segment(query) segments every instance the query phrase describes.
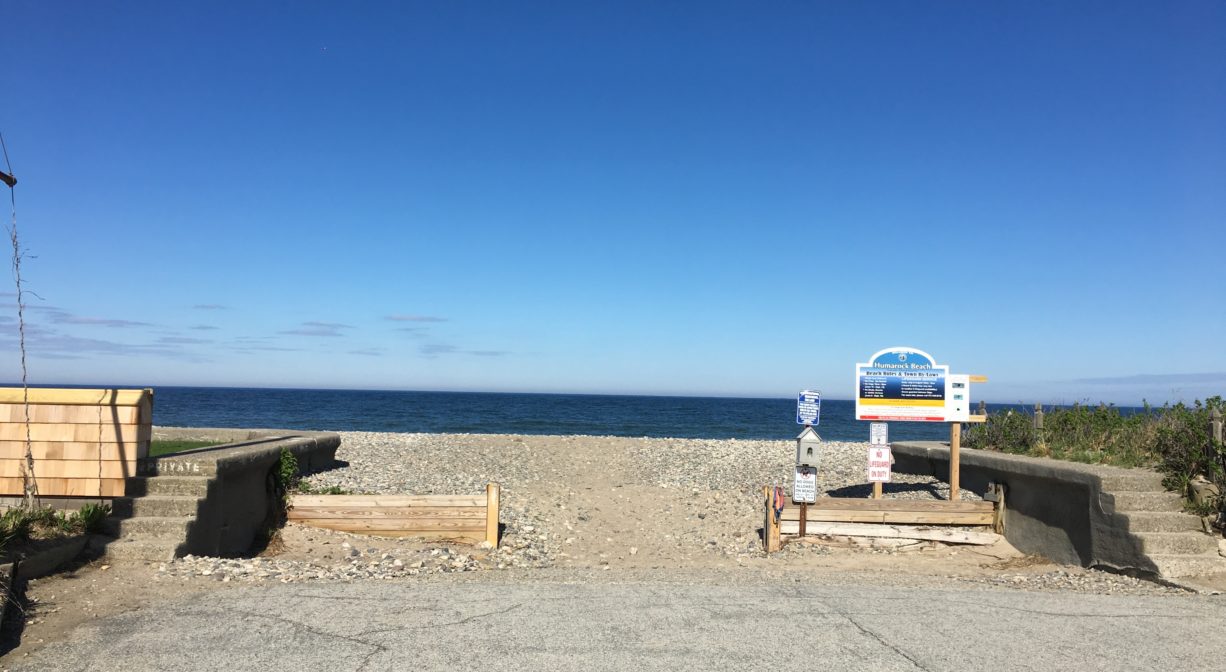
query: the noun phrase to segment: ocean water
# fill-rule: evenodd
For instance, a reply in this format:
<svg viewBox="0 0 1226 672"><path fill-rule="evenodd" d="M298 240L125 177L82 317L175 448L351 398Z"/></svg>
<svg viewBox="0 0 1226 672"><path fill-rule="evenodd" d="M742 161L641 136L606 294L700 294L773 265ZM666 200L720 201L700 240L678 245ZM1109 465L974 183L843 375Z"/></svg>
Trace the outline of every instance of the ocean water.
<svg viewBox="0 0 1226 672"><path fill-rule="evenodd" d="M271 428L313 430L448 433L497 433L729 439L793 439L801 429L795 422L796 398L776 399L546 394L169 387L155 387L153 422L157 426ZM854 401L823 399L818 433L826 440L868 441L869 423L854 420ZM949 427L943 423L893 422L889 426L890 440L947 440ZM1005 407L989 405L989 411Z"/></svg>

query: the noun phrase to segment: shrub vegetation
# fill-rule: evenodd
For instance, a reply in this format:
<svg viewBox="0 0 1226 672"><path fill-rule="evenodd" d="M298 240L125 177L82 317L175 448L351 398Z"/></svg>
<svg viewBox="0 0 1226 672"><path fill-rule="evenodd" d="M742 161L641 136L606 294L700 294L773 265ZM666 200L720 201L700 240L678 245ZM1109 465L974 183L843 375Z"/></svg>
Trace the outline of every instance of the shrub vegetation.
<svg viewBox="0 0 1226 672"><path fill-rule="evenodd" d="M1220 492L1226 492L1226 448L1212 437L1211 422L1212 408L1223 409L1223 400L1220 396L1186 405L1182 403L1155 408L1147 405L1140 412L1124 413L1112 405L1077 405L1044 409L1043 429L1036 429L1033 415L1029 412L1009 410L989 414L987 422L971 426L965 434L965 446L1010 453L1127 467L1153 467L1163 472L1167 488L1189 496L1192 479L1202 476L1217 486ZM1226 514L1226 500L1220 497L1208 507Z"/></svg>
<svg viewBox="0 0 1226 672"><path fill-rule="evenodd" d="M0 552L10 545L19 544L33 540L69 536L86 533L95 533L100 531L104 520L110 513L110 506L95 503L85 505L79 510L68 514L48 508L31 509L23 507L10 508L0 516Z"/></svg>

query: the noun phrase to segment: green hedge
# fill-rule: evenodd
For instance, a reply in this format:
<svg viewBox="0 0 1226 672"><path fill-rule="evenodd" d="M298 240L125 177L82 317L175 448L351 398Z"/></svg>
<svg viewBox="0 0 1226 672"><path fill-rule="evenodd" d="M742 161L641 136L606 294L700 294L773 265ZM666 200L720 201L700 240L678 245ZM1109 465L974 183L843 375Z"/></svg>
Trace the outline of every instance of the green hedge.
<svg viewBox="0 0 1226 672"><path fill-rule="evenodd" d="M1141 412L1125 414L1113 406L1104 404L1044 408L1043 428L1036 430L1033 413L1013 410L991 413L985 423L970 426L963 443L968 447L1081 462L1108 464L1127 467L1153 467L1165 474L1167 487L1188 495L1191 478L1203 475L1226 493L1226 449L1211 436L1211 410L1224 407L1221 396L1188 405L1182 403L1155 408L1147 405ZM1224 509L1222 499L1215 508Z"/></svg>

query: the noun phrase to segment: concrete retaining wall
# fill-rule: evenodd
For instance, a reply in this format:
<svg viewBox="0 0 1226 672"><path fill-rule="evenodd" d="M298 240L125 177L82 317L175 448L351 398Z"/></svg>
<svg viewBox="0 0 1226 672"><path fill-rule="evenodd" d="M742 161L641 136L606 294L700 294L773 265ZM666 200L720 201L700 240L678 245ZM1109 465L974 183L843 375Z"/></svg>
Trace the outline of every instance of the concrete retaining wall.
<svg viewBox="0 0 1226 672"><path fill-rule="evenodd" d="M154 440L195 440L226 441L227 445L193 450L147 459L141 463L141 476L148 478L162 476L194 476L208 479L206 495L199 500L194 522L187 526L187 537L179 553L219 556L232 556L247 553L278 511L278 504L272 476L284 447L297 458L300 475L334 467L340 437L336 433L283 430L186 429L154 428Z"/></svg>
<svg viewBox="0 0 1226 672"><path fill-rule="evenodd" d="M1002 483L1007 487L1005 525L1005 535L1009 542L1023 552L1043 555L1057 562L1141 573L1159 573L1158 567L1143 553L1141 541L1129 531L1129 517L1114 510L1108 488L1124 486L1131 480L1154 478L1152 472L1034 458L963 448L960 459L962 487L981 493L986 492L989 482ZM901 442L892 444L896 471L929 475L949 481L949 447L940 442Z"/></svg>

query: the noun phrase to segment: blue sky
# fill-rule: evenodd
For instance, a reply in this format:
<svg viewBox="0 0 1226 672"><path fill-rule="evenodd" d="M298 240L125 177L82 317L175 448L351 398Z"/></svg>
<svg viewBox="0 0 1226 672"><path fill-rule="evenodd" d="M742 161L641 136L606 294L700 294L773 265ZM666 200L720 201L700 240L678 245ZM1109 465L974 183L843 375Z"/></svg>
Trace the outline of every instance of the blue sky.
<svg viewBox="0 0 1226 672"><path fill-rule="evenodd" d="M855 363L887 346L923 348L954 371L989 375L978 394L990 401L1163 401L1226 392L1226 302L1220 293L1226 228L1226 6L1221 2L531 3L56 3L6 2L0 44L0 124L16 176L18 226L24 248L30 380L39 383L260 386L789 396L806 387L849 399ZM12 287L0 337L2 378L19 379Z"/></svg>

